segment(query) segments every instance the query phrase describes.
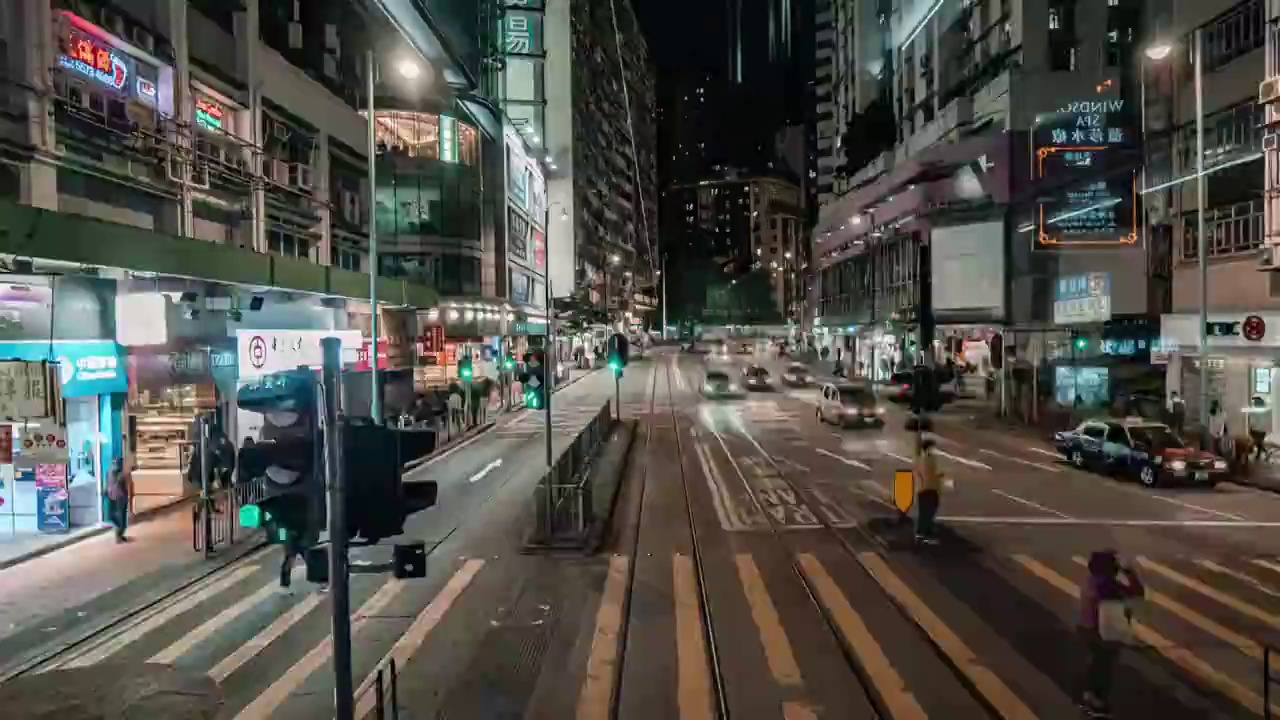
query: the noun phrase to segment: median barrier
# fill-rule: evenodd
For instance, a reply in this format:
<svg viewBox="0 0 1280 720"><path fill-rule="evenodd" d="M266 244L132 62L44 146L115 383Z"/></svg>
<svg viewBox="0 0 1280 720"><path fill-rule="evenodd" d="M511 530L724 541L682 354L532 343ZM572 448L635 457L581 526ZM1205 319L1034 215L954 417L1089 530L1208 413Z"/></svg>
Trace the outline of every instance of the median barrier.
<svg viewBox="0 0 1280 720"><path fill-rule="evenodd" d="M551 468L542 476L534 495L534 528L526 545L529 549L582 547L595 517L594 488L590 471L592 459L616 422L613 416L611 403L606 402L564 450L555 459Z"/></svg>

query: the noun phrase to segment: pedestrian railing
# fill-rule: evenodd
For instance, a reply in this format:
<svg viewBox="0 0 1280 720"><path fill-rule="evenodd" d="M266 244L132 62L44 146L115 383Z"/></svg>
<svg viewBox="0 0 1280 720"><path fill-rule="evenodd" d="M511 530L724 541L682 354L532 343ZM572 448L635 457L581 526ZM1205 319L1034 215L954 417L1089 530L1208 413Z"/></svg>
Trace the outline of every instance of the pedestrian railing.
<svg viewBox="0 0 1280 720"><path fill-rule="evenodd" d="M398 687L398 674L396 661L394 657L389 657L379 665L374 675L372 685L367 687L364 694L371 693L373 694L373 720L398 720L399 716ZM363 694L355 699L360 706Z"/></svg>
<svg viewBox="0 0 1280 720"><path fill-rule="evenodd" d="M1263 714L1264 720L1270 720L1278 715L1272 711L1273 688L1280 682L1280 677L1276 676L1275 661L1280 658L1280 650L1270 645L1263 645L1263 669L1262 682Z"/></svg>
<svg viewBox="0 0 1280 720"><path fill-rule="evenodd" d="M215 553L218 549L231 546L247 533L256 530L240 526L239 510L242 506L259 503L265 496L265 478L257 478L252 481L237 483L229 487L216 489L205 496L197 498L193 507L192 542L194 551L203 553L207 557Z"/></svg>
<svg viewBox="0 0 1280 720"><path fill-rule="evenodd" d="M611 404L605 403L587 425L558 457L540 485L537 524L540 538L547 542L583 538L594 520L591 478L589 472L590 460L614 424Z"/></svg>

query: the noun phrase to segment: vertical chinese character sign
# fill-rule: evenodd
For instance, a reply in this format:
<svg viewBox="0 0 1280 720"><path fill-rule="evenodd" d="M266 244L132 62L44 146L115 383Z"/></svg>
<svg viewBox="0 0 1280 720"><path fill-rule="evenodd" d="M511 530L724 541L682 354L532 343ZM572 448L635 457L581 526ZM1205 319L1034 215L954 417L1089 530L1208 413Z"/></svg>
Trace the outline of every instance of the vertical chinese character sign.
<svg viewBox="0 0 1280 720"><path fill-rule="evenodd" d="M1032 169L1039 199L1035 212L1036 246L1054 248L1073 246L1131 246L1138 242L1138 201L1136 140L1129 128L1128 114L1124 99L1107 97L1113 86L1110 80L1097 86L1097 97L1068 101L1058 111L1038 116L1032 135Z"/></svg>
<svg viewBox="0 0 1280 720"><path fill-rule="evenodd" d="M505 65L502 74L504 109L513 126L527 135L531 139L544 136L544 84L542 80L545 53L544 36L544 0L503 0L497 28L498 45L505 58Z"/></svg>

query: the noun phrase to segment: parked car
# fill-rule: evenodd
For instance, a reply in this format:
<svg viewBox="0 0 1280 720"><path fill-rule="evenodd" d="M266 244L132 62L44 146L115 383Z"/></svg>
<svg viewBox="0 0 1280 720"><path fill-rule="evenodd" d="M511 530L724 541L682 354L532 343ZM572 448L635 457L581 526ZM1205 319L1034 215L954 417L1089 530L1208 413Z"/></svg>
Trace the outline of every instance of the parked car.
<svg viewBox="0 0 1280 720"><path fill-rule="evenodd" d="M741 391L740 387L732 381L727 373L717 370L711 370L706 372L701 390L702 394L709 399L714 399L732 397L739 395Z"/></svg>
<svg viewBox="0 0 1280 720"><path fill-rule="evenodd" d="M1076 429L1055 433L1055 444L1058 451L1076 467L1138 480L1143 486L1152 487L1168 484L1189 484L1212 487L1225 478L1228 472L1228 461L1213 454L1189 447L1166 425L1142 418L1133 417L1121 420L1103 419L1084 420Z"/></svg>
<svg viewBox="0 0 1280 720"><path fill-rule="evenodd" d="M772 389L771 379L768 370L759 365L753 364L744 368L742 372L742 382L748 391L766 391Z"/></svg>
<svg viewBox="0 0 1280 720"><path fill-rule="evenodd" d="M782 382L785 386L794 387L805 387L813 382L813 377L809 370L805 365L798 363L794 363L789 365L782 375Z"/></svg>
<svg viewBox="0 0 1280 720"><path fill-rule="evenodd" d="M885 408L879 404L869 388L841 383L828 383L823 386L817 409L817 416L820 422L828 422L845 427L860 427L883 428Z"/></svg>

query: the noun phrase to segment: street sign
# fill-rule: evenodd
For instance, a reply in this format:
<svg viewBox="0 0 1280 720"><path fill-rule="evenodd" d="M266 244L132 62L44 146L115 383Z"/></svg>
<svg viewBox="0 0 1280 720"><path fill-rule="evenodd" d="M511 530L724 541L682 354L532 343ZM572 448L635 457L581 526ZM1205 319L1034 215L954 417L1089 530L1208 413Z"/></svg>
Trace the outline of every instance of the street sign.
<svg viewBox="0 0 1280 720"><path fill-rule="evenodd" d="M914 480L914 474L912 470L895 470L893 484L893 498L895 506L903 513L909 512L914 502L915 495Z"/></svg>

